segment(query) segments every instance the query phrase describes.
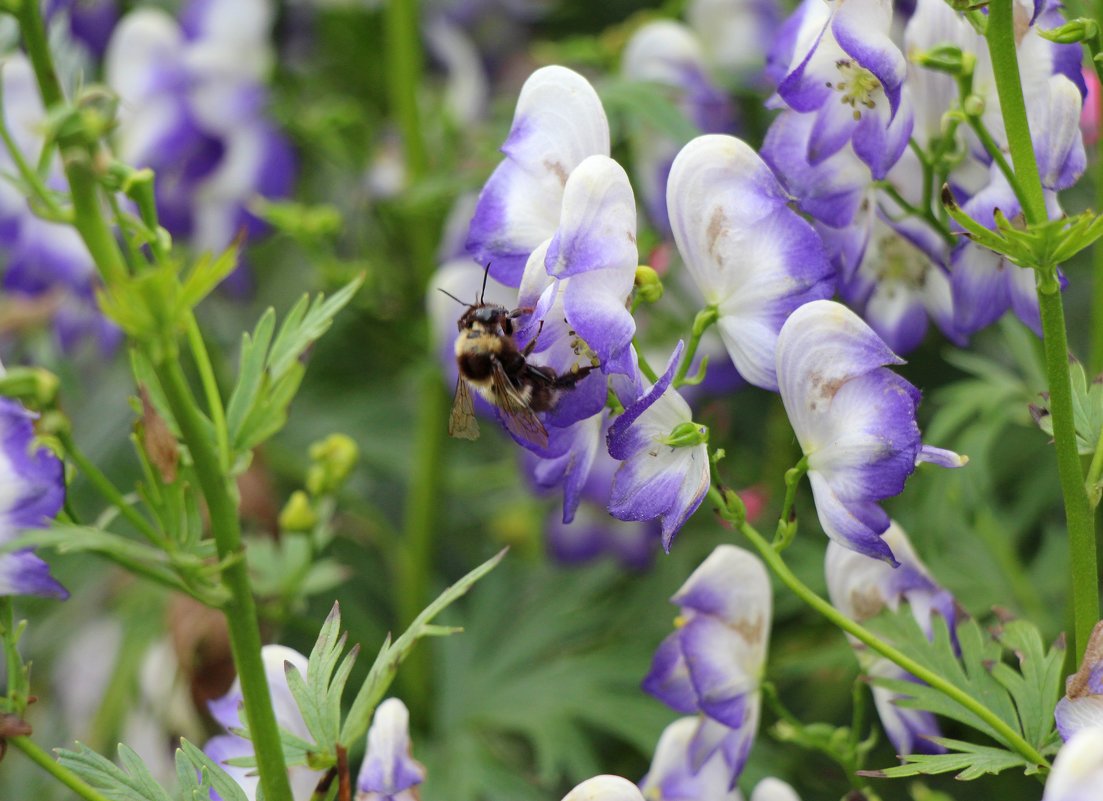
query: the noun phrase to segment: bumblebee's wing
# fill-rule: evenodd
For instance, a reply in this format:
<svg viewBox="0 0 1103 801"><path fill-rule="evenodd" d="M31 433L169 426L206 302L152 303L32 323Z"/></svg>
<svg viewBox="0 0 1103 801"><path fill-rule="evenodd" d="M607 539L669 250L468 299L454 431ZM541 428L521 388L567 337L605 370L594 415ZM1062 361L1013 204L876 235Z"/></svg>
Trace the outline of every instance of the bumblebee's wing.
<svg viewBox="0 0 1103 801"><path fill-rule="evenodd" d="M519 394L510 381L501 363L495 360L492 372L492 387L500 412L500 416L507 429L515 436L545 448L549 442L546 429L524 398Z"/></svg>
<svg viewBox="0 0 1103 801"><path fill-rule="evenodd" d="M448 434L453 437L473 440L479 437L479 426L474 411L470 390L466 381L461 375L457 380L454 403L449 419Z"/></svg>

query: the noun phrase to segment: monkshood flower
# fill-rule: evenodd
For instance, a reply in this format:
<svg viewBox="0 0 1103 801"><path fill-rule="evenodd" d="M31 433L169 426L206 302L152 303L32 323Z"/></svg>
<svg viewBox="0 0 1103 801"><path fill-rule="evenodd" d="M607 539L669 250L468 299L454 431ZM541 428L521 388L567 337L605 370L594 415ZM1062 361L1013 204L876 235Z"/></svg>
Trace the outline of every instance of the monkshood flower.
<svg viewBox="0 0 1103 801"><path fill-rule="evenodd" d="M730 545L721 545L699 566L670 600L680 607L677 629L660 644L642 688L682 714L702 713L686 749L692 767L699 768L714 754L721 754L728 788L733 787L744 765L758 727L760 701L759 690L766 654L772 610L771 589L768 574L759 559L749 552Z"/></svg>
<svg viewBox="0 0 1103 801"><path fill-rule="evenodd" d="M793 788L787 783L773 777L766 777L757 784L750 797L750 801L800 801L799 797Z"/></svg>
<svg viewBox="0 0 1103 801"><path fill-rule="evenodd" d="M1010 309L1040 337L1042 332L1034 271L1011 263L1001 255L964 238L953 251L951 259L951 284L956 328L968 335L993 323ZM995 213L998 209L1010 220L1022 213L1019 201L1002 172L993 164L990 169L990 183L961 206L964 212L985 227L996 229ZM1061 212L1055 192L1047 191L1045 195L1050 219L1059 217Z"/></svg>
<svg viewBox="0 0 1103 801"><path fill-rule="evenodd" d="M102 58L108 42L120 15L120 3L116 0L47 0L44 4L44 16L51 25L60 19L64 22L72 39L86 47L95 59Z"/></svg>
<svg viewBox="0 0 1103 801"><path fill-rule="evenodd" d="M635 784L621 777L609 775L602 775L587 780L575 787L561 801L646 801Z"/></svg>
<svg viewBox="0 0 1103 801"><path fill-rule="evenodd" d="M1091 727L1076 733L1058 752L1054 760L1052 770L1047 778L1042 801L1095 801L1099 796L1099 789L1103 782L1103 728Z"/></svg>
<svg viewBox="0 0 1103 801"><path fill-rule="evenodd" d="M880 538L891 522L877 502L899 494L918 463L926 461L946 467L962 466L967 460L952 452L923 445L915 414L921 394L916 388L886 367L902 362L857 314L834 301L818 300L798 308L785 323L777 340L777 372L781 398L805 457L819 521L827 535L847 548L897 565L891 548Z"/></svg>
<svg viewBox="0 0 1103 801"><path fill-rule="evenodd" d="M689 27L671 20L659 20L642 25L627 42L622 58L621 69L624 78L668 87L682 112L702 133L731 133L734 129L734 111L729 97L711 80L702 43ZM655 130L645 129L631 138L635 169L649 217L665 238L671 234L666 203L667 180L672 163L680 148L680 142Z"/></svg>
<svg viewBox="0 0 1103 801"><path fill-rule="evenodd" d="M59 512L64 501L65 487L62 462L49 450L34 443L34 415L13 399L0 398L0 483L4 488L0 504L0 543L13 541L23 530L44 527ZM65 599L69 593L51 576L48 565L29 549L0 555L0 595L34 595Z"/></svg>
<svg viewBox="0 0 1103 801"><path fill-rule="evenodd" d="M357 801L417 801L417 792L414 788L425 780L425 768L412 758L408 724L409 714L404 704L396 698L389 698L377 707L367 737L367 748L357 781Z"/></svg>
<svg viewBox="0 0 1103 801"><path fill-rule="evenodd" d="M503 283L518 287L531 253L556 231L568 176L587 156L610 154L608 121L598 96L587 80L577 73L560 66L547 66L532 73L520 92L511 130L501 149L506 157L484 185L468 234L467 249L478 262L490 265L491 275Z"/></svg>
<svg viewBox="0 0 1103 801"><path fill-rule="evenodd" d="M649 770L640 783L644 798L650 801L742 801L742 795L732 784L732 773L720 753L715 753L696 767L690 757L691 746L699 726L699 717L681 717L666 727L660 736Z"/></svg>
<svg viewBox="0 0 1103 801"><path fill-rule="evenodd" d="M735 367L751 384L776 391L778 387L773 355L782 323L794 309L813 300L830 297L834 292L833 274L819 237L807 222L787 206L791 198L762 159L743 141L730 136L708 135L691 140L674 160L668 184L667 201L675 243L706 304L717 308L719 316L716 325Z"/></svg>
<svg viewBox="0 0 1103 801"><path fill-rule="evenodd" d="M105 62L106 81L121 97L116 143L122 159L135 166L152 168L157 173L156 190L160 223L175 237L186 239L197 250L220 252L242 233L255 236L264 226L247 208L254 197L281 197L290 191L294 171L293 156L288 142L265 115L266 91L263 81L273 61L269 39L273 18L271 6L263 0L193 0L182 9L180 23L163 11L143 8L128 14L119 24L108 47Z"/></svg>
<svg viewBox="0 0 1103 801"><path fill-rule="evenodd" d="M780 49L792 53L788 68L776 91L783 104L796 111L815 114L813 135L809 141L808 161L815 164L852 142L855 153L870 166L876 178L882 178L905 147L913 126L910 110L901 110L901 93L907 69L906 58L889 36L892 19L891 0L839 0L831 4L823 0L805 0L786 24L774 59L780 58Z"/></svg>
<svg viewBox="0 0 1103 801"><path fill-rule="evenodd" d="M935 582L917 555L903 530L893 521L882 537L900 564L895 569L883 561L870 558L833 542L829 543L825 559L825 570L829 596L834 606L853 621L862 622L875 616L885 609L896 610L906 603L916 621L929 638L933 637L932 614L938 614L944 619L953 637L958 612L953 596ZM944 749L929 740L942 734L931 712L897 706L900 695L874 684L872 690L876 707L887 735L900 756L915 753L942 753ZM848 637L864 671L871 677L916 680L889 660L873 655L858 641Z"/></svg>
<svg viewBox="0 0 1103 801"><path fill-rule="evenodd" d="M683 343L679 342L659 380L619 415L608 430L607 439L609 455L622 462L614 476L608 509L618 520L643 521L659 518L662 524L662 545L667 552L675 534L699 506L708 490L710 479L710 467L707 448L707 428L693 421L690 407L671 384L682 355Z"/></svg>
<svg viewBox="0 0 1103 801"><path fill-rule="evenodd" d="M204 746L204 751L210 758L219 763L244 791L251 801L255 801L259 782L255 769L225 764L227 760L254 755L253 742L232 732L242 727L242 709L243 699L239 678L235 680L227 694L209 703L208 707L212 717L229 733L211 738ZM305 678L308 664L306 657L294 650L280 645L267 645L262 648L262 656L277 724L282 729L309 742L311 736L288 685L286 674L287 669L296 670ZM288 773L293 797L298 801L308 801L323 773L300 765L290 767ZM212 798L219 801L213 791Z"/></svg>
<svg viewBox="0 0 1103 801"><path fill-rule="evenodd" d="M1058 731L1066 743L1080 730L1093 727L1103 729L1103 620L1094 627L1078 671L1066 679L1066 695L1059 700L1055 710L1055 718Z"/></svg>

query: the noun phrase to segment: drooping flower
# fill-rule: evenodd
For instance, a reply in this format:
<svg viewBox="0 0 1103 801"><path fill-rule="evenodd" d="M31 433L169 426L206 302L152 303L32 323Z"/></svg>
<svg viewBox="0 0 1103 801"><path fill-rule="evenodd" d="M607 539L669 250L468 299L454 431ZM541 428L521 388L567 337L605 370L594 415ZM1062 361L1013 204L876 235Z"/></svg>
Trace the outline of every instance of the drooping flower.
<svg viewBox="0 0 1103 801"><path fill-rule="evenodd" d="M0 499L0 543L13 541L24 529L44 527L60 510L64 500L65 487L62 463L51 451L34 443L33 414L16 401L8 398L0 398L0 484L4 489ZM29 549L0 555L0 595L33 595L65 599L69 593L51 576L48 565Z"/></svg>
<svg viewBox="0 0 1103 801"><path fill-rule="evenodd" d="M856 314L834 301L818 300L800 307L785 323L777 340L777 374L782 400L804 455L820 522L828 537L848 548L896 564L891 548L881 538L890 521L878 502L899 493L918 462L929 461L949 468L963 465L966 460L955 453L923 445L915 415L920 396L919 390L885 366L902 362Z"/></svg>
<svg viewBox="0 0 1103 801"><path fill-rule="evenodd" d="M589 155L610 155L608 120L595 90L583 76L562 66L548 66L535 71L526 81L520 93L510 133L501 149L506 156L482 188L467 240L468 250L478 262L490 265L491 275L501 282L513 286L519 285L528 259L537 246L556 233L567 177Z"/></svg>
<svg viewBox="0 0 1103 801"><path fill-rule="evenodd" d="M679 627L660 644L642 688L682 714L701 713L687 749L694 774L714 753L722 755L728 789L733 787L746 761L757 730L760 704L759 687L764 667L771 619L772 597L769 579L763 564L749 552L730 545L721 545L695 570L671 600L680 607Z"/></svg>
<svg viewBox="0 0 1103 801"><path fill-rule="evenodd" d="M212 717L229 733L212 737L204 746L204 752L212 759L220 764L245 792L250 801L256 800L259 781L255 769L228 765L225 761L236 758L252 756L255 752L251 741L232 732L242 727L243 701L240 679L236 679L227 694L209 703L208 707ZM261 653L276 720L279 727L300 738L311 741L311 736L300 711L290 690L286 676L288 670L297 670L305 680L308 662L305 656L287 647L278 645L265 645ZM288 776L295 801L307 801L324 772L312 770L302 764L288 768Z"/></svg>
<svg viewBox="0 0 1103 801"><path fill-rule="evenodd" d="M934 581L914 550L904 531L894 521L881 537L900 564L895 569L885 562L848 549L835 542L829 543L825 559L825 571L829 595L834 606L854 621L862 622L875 616L885 609L895 611L905 603L928 638L933 637L932 614L941 615L953 637L958 612L953 596ZM945 750L928 739L942 734L931 712L899 706L897 702L902 696L874 683L872 690L875 704L886 733L899 755L915 753L940 753ZM871 653L857 640L849 638L865 673L874 678L889 678L916 681L911 675L888 660Z"/></svg>
<svg viewBox="0 0 1103 801"><path fill-rule="evenodd" d="M660 736L649 770L639 784L644 796L649 801L743 801L739 790L732 787L731 772L720 753L715 753L696 767L690 757L691 746L700 722L698 716L680 718L666 727Z"/></svg>
<svg viewBox="0 0 1103 801"><path fill-rule="evenodd" d="M697 137L682 149L672 167L666 196L674 238L688 270L707 304L717 307L719 318L716 324L736 368L751 384L771 390L778 388L773 356L778 333L789 314L800 305L832 295L834 289L833 276L820 239L808 223L788 207L789 197L766 164L741 140L721 134Z"/></svg>
<svg viewBox="0 0 1103 801"><path fill-rule="evenodd" d="M1067 743L1080 730L1093 727L1103 729L1103 620L1094 627L1078 671L1066 679L1066 694L1058 701L1055 711L1057 730Z"/></svg>
<svg viewBox="0 0 1103 801"><path fill-rule="evenodd" d="M425 780L425 768L412 758L408 724L409 712L399 699L389 698L377 707L367 738L367 748L357 781L357 801L416 801L417 795L415 787Z"/></svg>
<svg viewBox="0 0 1103 801"><path fill-rule="evenodd" d="M587 780L575 787L561 801L645 801L638 788L631 782L619 776L607 775L601 775Z"/></svg>
<svg viewBox="0 0 1103 801"><path fill-rule="evenodd" d="M752 793L750 801L801 801L795 790L788 783L773 777L766 777L758 783Z"/></svg>
<svg viewBox="0 0 1103 801"><path fill-rule="evenodd" d="M693 421L690 407L671 384L681 358L683 344L679 342L662 376L614 421L607 434L608 451L612 457L622 462L614 477L608 509L615 518L628 521L662 520L662 544L667 551L675 534L698 507L707 492L710 480L710 468L707 447L707 429Z"/></svg>
<svg viewBox="0 0 1103 801"><path fill-rule="evenodd" d="M1052 770L1047 778L1042 801L1093 801L1099 796L1099 789L1103 782L1103 728L1089 727L1076 733L1058 752L1053 762Z"/></svg>

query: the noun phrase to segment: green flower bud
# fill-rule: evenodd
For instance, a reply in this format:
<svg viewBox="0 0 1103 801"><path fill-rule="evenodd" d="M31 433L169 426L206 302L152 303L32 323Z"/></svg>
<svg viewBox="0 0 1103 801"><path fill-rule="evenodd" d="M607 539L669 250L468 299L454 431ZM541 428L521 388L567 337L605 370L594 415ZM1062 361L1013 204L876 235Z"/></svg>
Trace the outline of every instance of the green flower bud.
<svg viewBox="0 0 1103 801"><path fill-rule="evenodd" d="M1091 40L1097 37L1099 30L1098 25L1094 20L1085 18L1078 18L1052 29L1044 30L1039 28L1038 32L1040 36L1053 42L1063 44L1073 44Z"/></svg>
<svg viewBox="0 0 1103 801"><path fill-rule="evenodd" d="M663 295L664 289L658 272L648 265L638 265L635 276L635 285L637 298L642 302L651 303L657 302Z"/></svg>
<svg viewBox="0 0 1103 801"><path fill-rule="evenodd" d="M310 499L304 491L296 490L290 497L278 516L278 522L282 531L289 531L306 532L311 530L317 522L317 516L311 505Z"/></svg>
<svg viewBox="0 0 1103 801"><path fill-rule="evenodd" d="M962 106L965 113L971 117L979 117L983 115L986 106L984 98L975 94L970 94L964 100Z"/></svg>
<svg viewBox="0 0 1103 801"><path fill-rule="evenodd" d="M307 473L307 488L312 495L330 494L339 490L357 463L358 457L358 448L355 442L345 434L335 433L310 446L309 454L313 463Z"/></svg>
<svg viewBox="0 0 1103 801"><path fill-rule="evenodd" d="M15 367L0 376L0 395L18 399L34 409L43 409L52 407L56 400L59 387L59 378L49 371L38 367Z"/></svg>

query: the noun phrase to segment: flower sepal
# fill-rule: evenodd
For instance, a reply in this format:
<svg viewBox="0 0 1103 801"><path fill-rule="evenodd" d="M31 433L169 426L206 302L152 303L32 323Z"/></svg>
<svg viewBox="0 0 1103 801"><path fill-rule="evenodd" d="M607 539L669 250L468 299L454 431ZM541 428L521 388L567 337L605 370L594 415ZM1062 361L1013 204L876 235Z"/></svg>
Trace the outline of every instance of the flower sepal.
<svg viewBox="0 0 1103 801"><path fill-rule="evenodd" d="M698 445L707 444L709 436L709 427L690 421L677 424L666 437L661 440L662 444L675 448L684 447L693 447Z"/></svg>

